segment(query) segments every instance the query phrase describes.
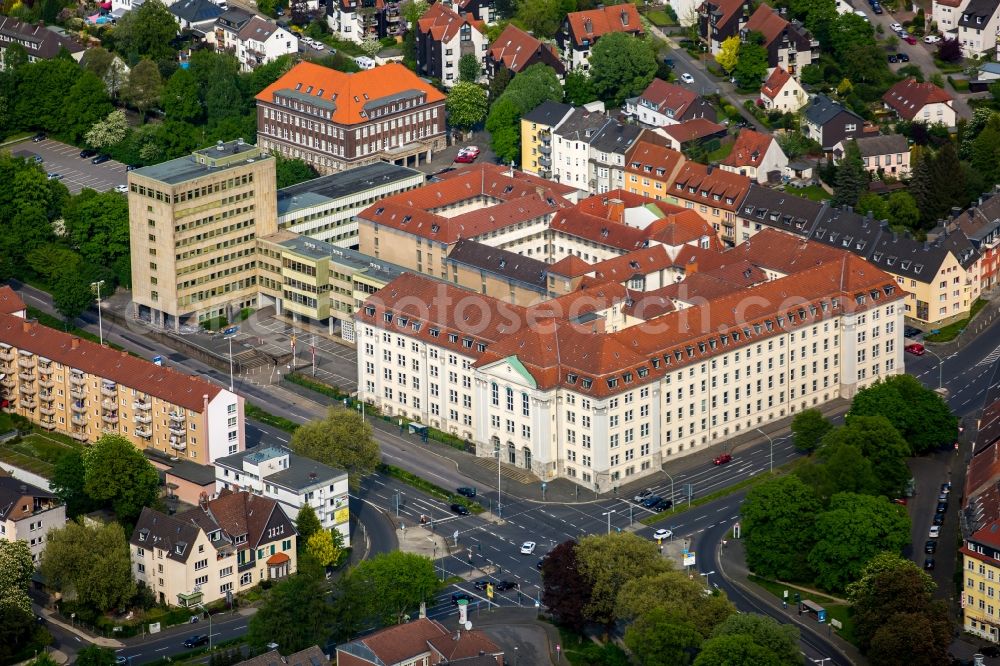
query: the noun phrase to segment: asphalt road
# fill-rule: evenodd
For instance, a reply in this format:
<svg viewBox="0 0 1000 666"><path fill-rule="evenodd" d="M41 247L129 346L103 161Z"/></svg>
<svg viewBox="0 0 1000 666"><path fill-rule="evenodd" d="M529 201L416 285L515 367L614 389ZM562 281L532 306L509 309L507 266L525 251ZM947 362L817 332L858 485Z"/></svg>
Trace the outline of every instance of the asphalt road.
<svg viewBox="0 0 1000 666"><path fill-rule="evenodd" d="M125 165L113 160L97 165L92 164L90 158L79 158L80 148L49 139L35 143L30 138L6 147L12 152L24 150L40 155L43 159L42 168L48 173L59 173L62 181L73 195L88 187L100 192L108 191L119 185L124 185L127 181Z"/></svg>

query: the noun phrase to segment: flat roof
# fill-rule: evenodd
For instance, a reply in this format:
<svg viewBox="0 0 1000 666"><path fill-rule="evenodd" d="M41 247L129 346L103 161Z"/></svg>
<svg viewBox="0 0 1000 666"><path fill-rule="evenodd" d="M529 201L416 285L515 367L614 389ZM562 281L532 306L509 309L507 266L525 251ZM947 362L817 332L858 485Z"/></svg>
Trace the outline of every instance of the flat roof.
<svg viewBox="0 0 1000 666"><path fill-rule="evenodd" d="M178 457L174 459L167 453L147 447L143 452L147 459L170 468L164 472L200 486L215 485L215 471L213 466L195 463L185 458Z"/></svg>
<svg viewBox="0 0 1000 666"><path fill-rule="evenodd" d="M244 460L256 465L267 460L282 456L288 456L288 467L268 475L262 476L267 482L297 491L322 483L339 480L347 476L347 472L296 454L282 447L272 446L259 450L248 450L229 456L218 458L215 464L242 471Z"/></svg>
<svg viewBox="0 0 1000 666"><path fill-rule="evenodd" d="M262 240L270 242L297 254L315 260L328 259L335 264L349 268L356 272L388 282L411 270L401 266L384 261L352 249L339 247L320 240L285 230L261 238Z"/></svg>
<svg viewBox="0 0 1000 666"><path fill-rule="evenodd" d="M244 165L251 160L273 159L272 156L259 150L256 145L244 142L239 139L196 150L190 155L134 170L133 174L158 181L169 185L173 185L204 176L213 172L218 172Z"/></svg>
<svg viewBox="0 0 1000 666"><path fill-rule="evenodd" d="M277 203L279 217L302 209L309 208L416 176L425 177L422 172L409 168L384 162L378 162L306 181L278 190Z"/></svg>

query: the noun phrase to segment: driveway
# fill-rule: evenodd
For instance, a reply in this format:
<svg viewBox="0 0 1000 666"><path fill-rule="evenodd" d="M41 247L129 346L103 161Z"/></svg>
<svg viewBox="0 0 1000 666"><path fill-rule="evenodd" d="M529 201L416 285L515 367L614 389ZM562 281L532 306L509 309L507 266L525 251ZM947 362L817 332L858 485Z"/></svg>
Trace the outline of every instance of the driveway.
<svg viewBox="0 0 1000 666"><path fill-rule="evenodd" d="M126 166L111 159L103 164L93 165L90 159L79 158L80 148L57 141L49 139L36 143L28 139L6 147L12 152L26 151L40 155L43 160L41 166L48 174L57 173L72 194L76 194L86 187L101 192L112 190L115 186L127 184Z"/></svg>

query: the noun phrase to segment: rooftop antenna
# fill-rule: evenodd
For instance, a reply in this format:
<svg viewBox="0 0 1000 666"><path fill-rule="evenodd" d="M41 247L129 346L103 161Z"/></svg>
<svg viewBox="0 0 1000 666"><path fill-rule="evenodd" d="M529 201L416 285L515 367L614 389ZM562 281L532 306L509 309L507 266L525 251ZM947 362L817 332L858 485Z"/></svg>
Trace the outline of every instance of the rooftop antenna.
<svg viewBox="0 0 1000 666"><path fill-rule="evenodd" d="M510 164L510 177L514 179L514 171L515 163L513 159Z"/></svg>

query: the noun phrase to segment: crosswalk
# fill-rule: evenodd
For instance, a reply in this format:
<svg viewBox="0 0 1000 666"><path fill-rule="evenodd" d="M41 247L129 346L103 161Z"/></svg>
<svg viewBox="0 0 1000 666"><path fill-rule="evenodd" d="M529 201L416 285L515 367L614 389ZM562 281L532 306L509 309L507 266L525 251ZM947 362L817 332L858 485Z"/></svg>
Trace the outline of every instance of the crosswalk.
<svg viewBox="0 0 1000 666"><path fill-rule="evenodd" d="M997 361L998 358L1000 358L1000 346L999 346L977 364L977 368L979 366L990 365Z"/></svg>

